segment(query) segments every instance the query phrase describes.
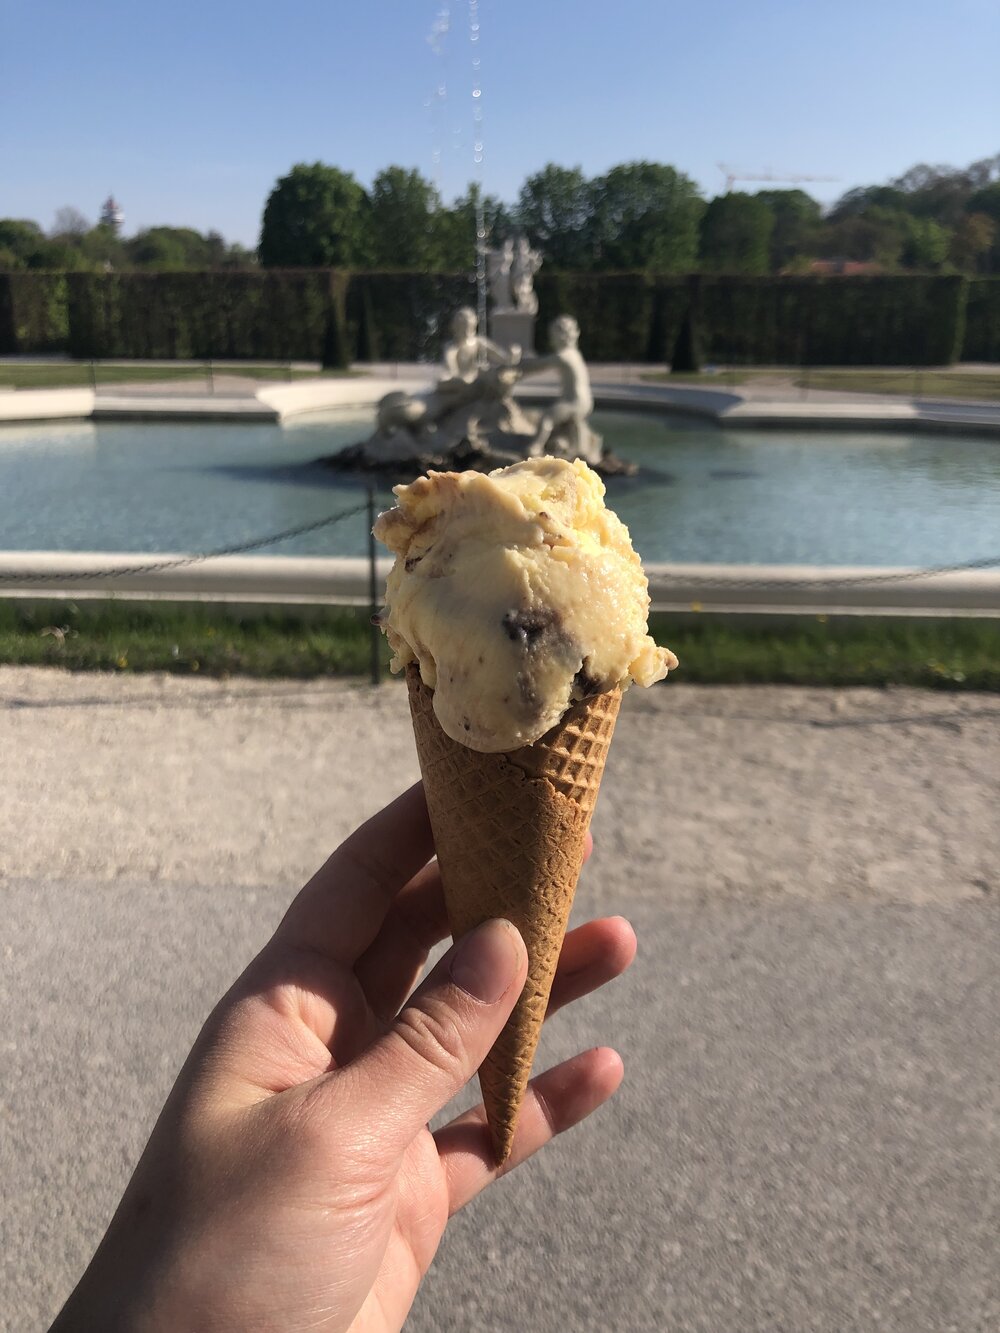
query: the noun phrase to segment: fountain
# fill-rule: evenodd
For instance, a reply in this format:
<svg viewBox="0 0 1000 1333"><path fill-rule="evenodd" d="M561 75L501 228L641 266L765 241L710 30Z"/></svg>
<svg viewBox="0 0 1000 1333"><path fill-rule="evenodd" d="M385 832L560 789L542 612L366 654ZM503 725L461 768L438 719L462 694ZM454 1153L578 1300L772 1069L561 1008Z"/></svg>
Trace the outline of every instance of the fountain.
<svg viewBox="0 0 1000 1333"><path fill-rule="evenodd" d="M416 474L432 469L485 471L544 454L570 459L580 458L602 473L615 474L632 470L608 451L587 422L594 406L588 369L578 348L579 328L574 317L559 315L549 326L550 355L537 356L524 350L532 348L538 304L532 281L542 259L523 237L488 253L493 339L480 335L477 313L467 306L457 311L451 321L451 339L444 349L441 378L433 389L424 393L390 392L378 402L375 432L366 440L322 461L336 469ZM544 372L556 372L558 395L539 412L526 409L514 399L514 389L524 377Z"/></svg>
<svg viewBox="0 0 1000 1333"><path fill-rule="evenodd" d="M462 307L451 317L451 340L444 349L442 375L433 389L419 393L396 391L386 394L377 405L375 431L368 439L318 461L337 470L382 472L398 477L438 469L486 471L542 454L585 461L603 474L634 473L635 467L613 456L587 422L594 406L588 369L578 348L579 328L574 318L562 314L549 324L550 355L536 356L534 334L539 302L532 285L543 259L526 236L508 237L495 249L488 249L482 187L483 133L479 0L468 0L472 69L473 143L478 189L476 195L476 271L477 309ZM515 400L514 389L525 376L554 371L558 384L557 396L539 412L528 410ZM451 27L450 8L441 8L428 41L440 57ZM438 104L448 95L443 74L436 87ZM434 164L440 168L441 150L435 146ZM490 337L479 331L488 324Z"/></svg>

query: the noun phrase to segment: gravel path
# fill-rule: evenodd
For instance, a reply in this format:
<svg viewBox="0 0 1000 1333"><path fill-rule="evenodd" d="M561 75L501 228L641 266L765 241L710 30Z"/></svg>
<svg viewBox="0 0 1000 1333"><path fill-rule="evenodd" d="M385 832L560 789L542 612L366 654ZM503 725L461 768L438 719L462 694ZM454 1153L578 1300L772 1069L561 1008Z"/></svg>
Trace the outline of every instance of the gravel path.
<svg viewBox="0 0 1000 1333"><path fill-rule="evenodd" d="M582 882L575 915L621 910L636 923L641 956L624 980L562 1014L544 1034L540 1066L601 1040L616 1043L626 1060L626 1084L612 1105L456 1219L408 1326L410 1333L633 1331L640 1333L871 1333L992 1333L1000 1324L995 1238L1000 1231L1000 971L1000 820L1000 698L908 692L694 688L673 683L627 698L596 822L597 849ZM0 668L0 897L6 909L0 961L0 1180L0 1331L44 1329L92 1253L177 1069L209 1007L268 934L292 892L347 830L416 775L402 687L115 677Z"/></svg>
<svg viewBox="0 0 1000 1333"><path fill-rule="evenodd" d="M619 886L636 886L645 894L737 893L948 901L983 896L996 886L1000 836L995 802L1000 769L1000 697L895 691L693 687L673 682L647 693L634 689L626 699L594 827L603 850L600 895L612 904ZM215 681L159 675L125 677L0 667L0 752L4 757L0 819L0 876L99 880L128 878L295 887L353 826L418 776L404 693L396 683L379 690L338 681L296 682Z"/></svg>

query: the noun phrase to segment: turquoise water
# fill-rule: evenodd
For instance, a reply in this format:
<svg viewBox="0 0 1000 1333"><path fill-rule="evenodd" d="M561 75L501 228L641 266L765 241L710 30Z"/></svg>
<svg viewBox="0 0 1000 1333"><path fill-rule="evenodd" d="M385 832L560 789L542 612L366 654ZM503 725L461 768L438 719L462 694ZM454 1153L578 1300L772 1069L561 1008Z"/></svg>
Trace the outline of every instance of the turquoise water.
<svg viewBox="0 0 1000 1333"><path fill-rule="evenodd" d="M704 562L937 565L1000 554L1000 440L931 434L730 431L663 417L597 412L593 423L617 453L640 464L640 476L609 482L608 500L630 527L644 559ZM141 552L206 550L309 522L364 498L356 481L307 466L310 461L367 435L371 415L353 410L286 424L62 423L0 426L0 550L50 549ZM275 554L361 555L365 548L364 518L355 518L272 548Z"/></svg>

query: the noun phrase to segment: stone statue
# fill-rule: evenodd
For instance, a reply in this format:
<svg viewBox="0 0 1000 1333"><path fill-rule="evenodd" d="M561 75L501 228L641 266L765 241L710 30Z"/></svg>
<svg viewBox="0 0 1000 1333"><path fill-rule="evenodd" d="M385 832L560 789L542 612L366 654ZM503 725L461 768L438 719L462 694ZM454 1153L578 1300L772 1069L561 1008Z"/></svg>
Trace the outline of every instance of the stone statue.
<svg viewBox="0 0 1000 1333"><path fill-rule="evenodd" d="M591 431L586 420L594 407L589 375L578 346L579 330L576 320L563 314L550 324L551 355L521 360L519 347L506 351L479 334L475 312L464 306L451 320L452 339L443 350L443 375L432 391L416 394L399 391L384 395L377 407L377 430L365 443L349 447L327 461L334 467L417 473L433 468L488 470L540 454L582 459L606 473L628 471L630 467L604 451L601 438ZM512 395L521 376L554 369L559 381L559 397L541 413L525 411Z"/></svg>
<svg viewBox="0 0 1000 1333"><path fill-rule="evenodd" d="M372 460L392 461L445 456L465 440L473 449L482 447L484 420L497 427L523 428L520 411L510 397L519 376L516 367L521 355L518 346L505 350L478 333L478 320L474 309L462 306L451 319L452 339L444 347L442 363L444 373L431 393L415 394L397 391L384 396L377 407L377 431L365 447Z"/></svg>
<svg viewBox="0 0 1000 1333"><path fill-rule="evenodd" d="M507 238L500 249L491 249L486 252L489 292L494 308L505 310L513 307L513 301L511 283L511 273L514 256L514 243L512 238Z"/></svg>
<svg viewBox="0 0 1000 1333"><path fill-rule="evenodd" d="M600 463L603 453L602 440L587 427L586 420L594 406L588 370L578 347L579 327L575 318L563 315L550 322L549 333L553 354L529 360L522 367L522 375L555 369L559 379L560 395L554 404L544 410L528 452L529 456L539 456L547 452L572 458L578 457L590 464Z"/></svg>
<svg viewBox="0 0 1000 1333"><path fill-rule="evenodd" d="M515 240L507 238L500 249L488 251L488 268L492 306L490 318L490 333L497 344L511 350L518 348L533 353L535 319L538 309L538 300L533 288L533 278L541 266L542 259L539 251L533 250L525 235Z"/></svg>
<svg viewBox="0 0 1000 1333"><path fill-rule="evenodd" d="M538 300L533 288L533 278L541 266L541 255L539 251L532 249L526 236L518 237L512 260L511 277L514 299L517 310L533 315L538 313Z"/></svg>
<svg viewBox="0 0 1000 1333"><path fill-rule="evenodd" d="M447 375L438 383L439 392L453 381L460 381L466 385L474 383L482 366L515 364L519 359L520 349L514 348L506 351L487 338L478 334L478 317L472 307L462 307L454 314L451 324L452 340L444 347L443 364Z"/></svg>

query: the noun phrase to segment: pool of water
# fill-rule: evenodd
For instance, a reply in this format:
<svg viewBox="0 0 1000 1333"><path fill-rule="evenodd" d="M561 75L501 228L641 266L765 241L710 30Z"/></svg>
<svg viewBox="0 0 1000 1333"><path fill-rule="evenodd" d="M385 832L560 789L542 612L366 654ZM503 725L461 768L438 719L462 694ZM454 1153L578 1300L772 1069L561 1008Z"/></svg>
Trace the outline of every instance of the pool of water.
<svg viewBox="0 0 1000 1333"><path fill-rule="evenodd" d="M648 561L937 565L990 556L1000 551L1000 443L987 438L880 432L777 432L726 430L653 415L595 413L594 424L617 453L640 464L639 476L609 481L608 500L630 527L638 550ZM363 498L357 481L307 466L315 458L364 437L370 429L370 413L351 410L280 425L204 423L46 423L0 426L0 550L50 549L141 552L206 550L310 522ZM274 554L359 555L365 551L365 520L356 516L336 526L301 536L272 549Z"/></svg>

